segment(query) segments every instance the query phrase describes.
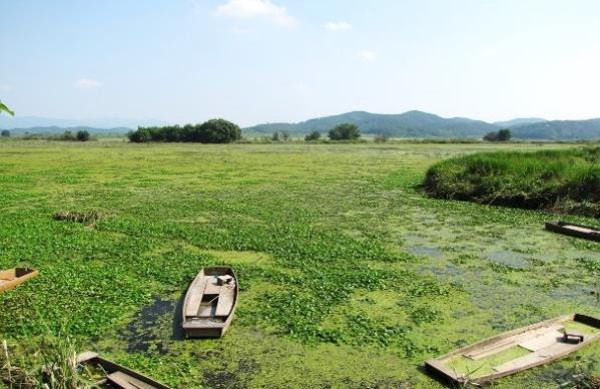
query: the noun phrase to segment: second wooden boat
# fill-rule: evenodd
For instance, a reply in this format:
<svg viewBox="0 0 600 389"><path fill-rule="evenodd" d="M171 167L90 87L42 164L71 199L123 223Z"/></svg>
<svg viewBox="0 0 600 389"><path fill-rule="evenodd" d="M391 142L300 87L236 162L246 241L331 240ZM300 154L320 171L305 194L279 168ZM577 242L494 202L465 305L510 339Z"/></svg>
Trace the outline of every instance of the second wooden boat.
<svg viewBox="0 0 600 389"><path fill-rule="evenodd" d="M445 380L458 384L472 383L481 384L537 366L545 364L563 357L576 351L594 341L600 337L600 319L580 314L571 314L504 333L487 339L437 358L431 359L426 362L425 366L428 371Z"/></svg>
<svg viewBox="0 0 600 389"><path fill-rule="evenodd" d="M587 226L570 223L560 221L558 222L547 222L545 226L547 230L567 235L596 241L600 241L600 230Z"/></svg>
<svg viewBox="0 0 600 389"><path fill-rule="evenodd" d="M7 270L0 271L0 292L10 289L14 288L20 284L32 278L36 277L39 273L38 271L33 269L27 268L15 268Z"/></svg>
<svg viewBox="0 0 600 389"><path fill-rule="evenodd" d="M96 381L93 387L105 389L170 389L169 387L145 376L139 373L122 366L101 357L96 352L85 352L78 355L77 360L78 364L86 366L88 372L93 376Z"/></svg>
<svg viewBox="0 0 600 389"><path fill-rule="evenodd" d="M186 294L183 306L183 319L182 326L187 337L221 337L228 328L233 318L238 296L238 286L234 271L229 267L208 267L199 272L190 286Z"/></svg>

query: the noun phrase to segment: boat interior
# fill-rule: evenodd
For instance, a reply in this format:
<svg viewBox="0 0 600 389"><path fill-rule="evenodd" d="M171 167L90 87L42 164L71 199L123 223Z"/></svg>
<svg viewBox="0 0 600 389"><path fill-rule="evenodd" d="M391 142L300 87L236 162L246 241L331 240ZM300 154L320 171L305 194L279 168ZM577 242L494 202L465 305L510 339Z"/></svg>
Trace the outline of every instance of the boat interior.
<svg viewBox="0 0 600 389"><path fill-rule="evenodd" d="M477 344L464 350L459 354L454 354L441 361L447 367L458 375L472 379L493 374L500 374L520 369L552 359L579 347L582 342L586 342L596 335L600 334L600 328L574 320L561 321L549 324L517 334L503 338L493 339L482 344Z"/></svg>
<svg viewBox="0 0 600 389"><path fill-rule="evenodd" d="M14 268L8 270L0 271L0 286L4 284L24 276L33 272L35 271L33 269L23 268Z"/></svg>
<svg viewBox="0 0 600 389"><path fill-rule="evenodd" d="M235 298L235 281L229 274L208 271L190 287L190 295L185 314L187 320L198 321L224 322L232 311Z"/></svg>

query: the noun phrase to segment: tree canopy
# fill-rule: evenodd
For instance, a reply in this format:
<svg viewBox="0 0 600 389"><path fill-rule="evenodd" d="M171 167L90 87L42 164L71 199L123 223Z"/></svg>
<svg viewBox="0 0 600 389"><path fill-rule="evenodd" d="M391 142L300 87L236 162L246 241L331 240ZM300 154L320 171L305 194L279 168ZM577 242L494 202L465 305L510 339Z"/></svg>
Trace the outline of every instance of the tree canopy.
<svg viewBox="0 0 600 389"><path fill-rule="evenodd" d="M223 119L212 119L201 124L192 125L188 124L182 127L178 125L173 126L153 127L140 127L135 131L129 133L128 137L131 142L141 143L146 142L187 142L210 143L230 143L235 141L241 139L241 131L240 127L233 123Z"/></svg>
<svg viewBox="0 0 600 389"><path fill-rule="evenodd" d="M360 136L360 131L357 125L348 123L344 123L336 126L330 130L328 135L331 140L357 140Z"/></svg>
<svg viewBox="0 0 600 389"><path fill-rule="evenodd" d="M502 129L496 132L490 132L486 134L483 138L483 140L488 141L493 141L491 142L498 141L508 141L511 139L512 135L510 129Z"/></svg>

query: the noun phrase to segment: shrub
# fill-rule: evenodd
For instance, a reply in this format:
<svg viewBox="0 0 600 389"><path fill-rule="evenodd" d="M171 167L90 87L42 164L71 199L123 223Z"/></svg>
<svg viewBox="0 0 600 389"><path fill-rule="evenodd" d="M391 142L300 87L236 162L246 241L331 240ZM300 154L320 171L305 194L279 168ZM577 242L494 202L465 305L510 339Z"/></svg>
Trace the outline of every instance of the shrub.
<svg viewBox="0 0 600 389"><path fill-rule="evenodd" d="M315 130L305 136L305 141L315 141L319 140L321 136L320 132Z"/></svg>
<svg viewBox="0 0 600 389"><path fill-rule="evenodd" d="M374 142L377 143L386 143L389 139L388 135L386 134L379 134L374 137Z"/></svg>
<svg viewBox="0 0 600 389"><path fill-rule="evenodd" d="M503 129L496 132L490 132L485 135L484 134L483 140L488 141L508 141L511 139L512 135L510 130L508 129Z"/></svg>
<svg viewBox="0 0 600 389"><path fill-rule="evenodd" d="M76 133L76 138L78 141L82 141L84 142L89 140L90 138L90 134L89 132L85 130L81 130Z"/></svg>
<svg viewBox="0 0 600 389"><path fill-rule="evenodd" d="M68 141L72 141L76 140L76 138L71 131L66 130L62 135L57 138L60 140Z"/></svg>
<svg viewBox="0 0 600 389"><path fill-rule="evenodd" d="M3 137L10 137L11 135L10 131L8 130L2 130L1 134L0 136Z"/></svg>
<svg viewBox="0 0 600 389"><path fill-rule="evenodd" d="M356 125L348 123L344 123L337 126L330 130L328 135L331 140L357 140L360 136L360 130Z"/></svg>

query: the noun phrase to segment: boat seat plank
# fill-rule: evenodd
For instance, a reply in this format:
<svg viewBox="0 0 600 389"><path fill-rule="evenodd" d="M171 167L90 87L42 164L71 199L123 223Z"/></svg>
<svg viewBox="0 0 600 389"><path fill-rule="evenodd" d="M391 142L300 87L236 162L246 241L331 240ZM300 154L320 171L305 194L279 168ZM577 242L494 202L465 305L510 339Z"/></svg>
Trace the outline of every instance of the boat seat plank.
<svg viewBox="0 0 600 389"><path fill-rule="evenodd" d="M190 298L187 305L185 315L189 317L197 316L202 301L203 293L205 287L206 279L202 279L196 284L191 286Z"/></svg>
<svg viewBox="0 0 600 389"><path fill-rule="evenodd" d="M206 284L204 291L204 294L219 294L221 290L221 286L217 284L217 280L215 277L211 277L207 279Z"/></svg>
<svg viewBox="0 0 600 389"><path fill-rule="evenodd" d="M124 389L156 389L155 387L140 380L128 375L122 371L118 371L111 374L107 375L107 379L114 384Z"/></svg>
<svg viewBox="0 0 600 389"><path fill-rule="evenodd" d="M554 344L563 339L564 336L562 332L556 330L544 333L534 338L519 343L520 346L530 351L538 351L548 347Z"/></svg>
<svg viewBox="0 0 600 389"><path fill-rule="evenodd" d="M234 303L235 295L235 290L226 286L223 286L219 297L215 314L216 317L223 316L228 316L232 309Z"/></svg>

